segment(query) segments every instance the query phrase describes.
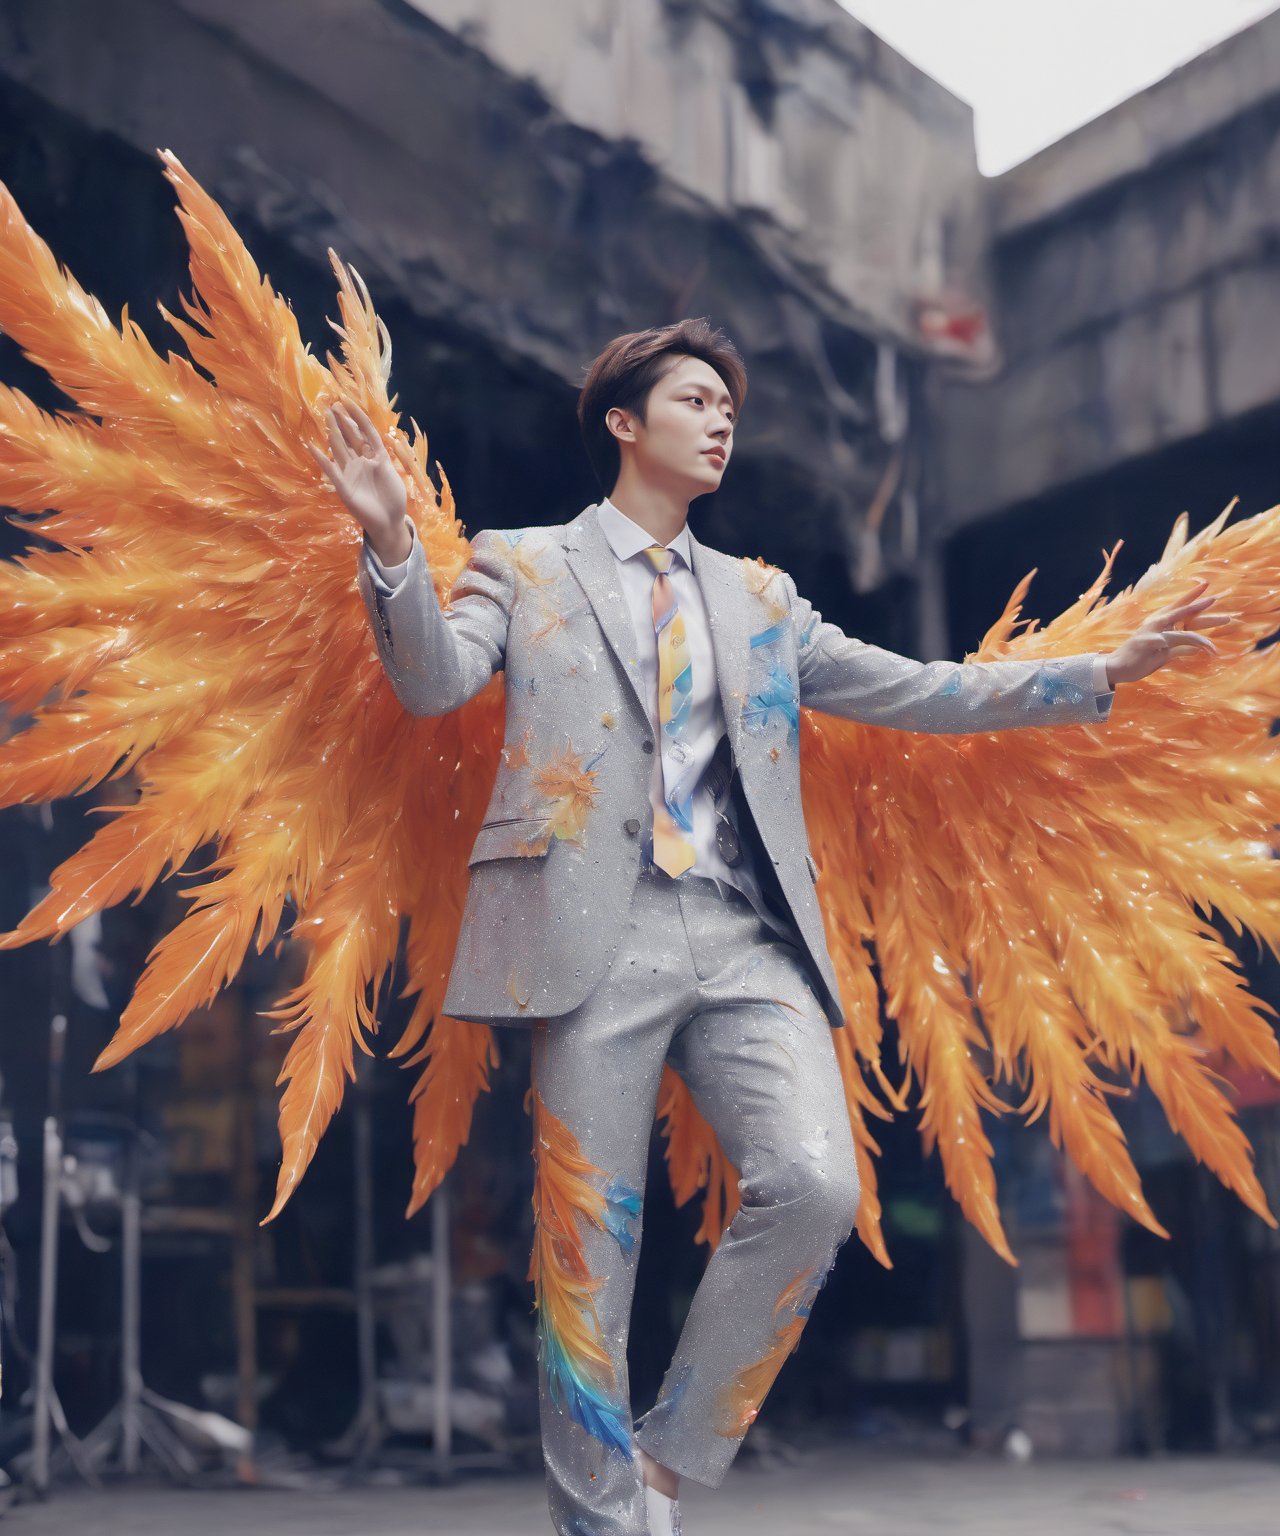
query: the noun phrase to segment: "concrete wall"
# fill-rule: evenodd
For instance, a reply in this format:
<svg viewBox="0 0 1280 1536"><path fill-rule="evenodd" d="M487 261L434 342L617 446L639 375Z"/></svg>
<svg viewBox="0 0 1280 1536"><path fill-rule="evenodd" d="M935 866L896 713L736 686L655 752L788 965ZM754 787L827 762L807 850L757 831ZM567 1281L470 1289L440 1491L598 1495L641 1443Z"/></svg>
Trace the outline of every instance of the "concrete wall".
<svg viewBox="0 0 1280 1536"><path fill-rule="evenodd" d="M1216 47L1151 88L991 182L995 319L1004 365L988 385L949 383L941 393L937 422L937 512L953 528L1186 441L1280 402L1280 102L1280 12Z"/></svg>
<svg viewBox="0 0 1280 1536"><path fill-rule="evenodd" d="M715 209L744 223L775 260L801 278L812 302L826 302L910 347L920 347L909 299L914 290L935 290L947 269L970 286L978 282L985 237L970 107L892 50L833 0L571 0L538 5L525 0L410 0L416 9L480 49L497 64L532 81L568 119L612 141L633 140L662 175Z"/></svg>
<svg viewBox="0 0 1280 1536"><path fill-rule="evenodd" d="M910 335L911 293L951 269L980 259L981 213L969 110L889 50L831 0L413 0L276 0L257 6L218 0L13 0L0 11L0 80L35 104L152 162L156 146L171 147L261 249L283 249L329 284L327 247L360 269L396 340L394 385L450 473L468 526L565 519L598 493L572 449L574 395L589 361L614 334L692 314L709 314L740 343L751 369L751 392L729 483L697 516L707 541L784 563L826 612L847 616L851 592L913 581L919 536L913 472L921 350ZM863 632L903 649L918 648L913 606L900 592L883 602L884 630L870 602L861 606ZM870 542L865 518L892 469L898 491ZM121 241L121 227L102 227L99 239Z"/></svg>

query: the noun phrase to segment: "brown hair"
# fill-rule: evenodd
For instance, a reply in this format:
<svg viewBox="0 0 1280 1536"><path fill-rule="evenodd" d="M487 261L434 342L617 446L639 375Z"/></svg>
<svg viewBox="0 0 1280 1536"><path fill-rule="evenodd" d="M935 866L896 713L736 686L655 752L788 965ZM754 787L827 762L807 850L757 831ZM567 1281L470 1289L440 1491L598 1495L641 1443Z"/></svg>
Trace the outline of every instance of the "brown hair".
<svg viewBox="0 0 1280 1536"><path fill-rule="evenodd" d="M621 335L609 343L591 365L578 399L578 417L589 460L606 495L614 488L621 466L620 449L604 418L613 407L633 412L644 422L646 400L653 386L686 354L708 363L723 379L738 414L748 391L745 363L731 340L705 318L689 318L672 324Z"/></svg>

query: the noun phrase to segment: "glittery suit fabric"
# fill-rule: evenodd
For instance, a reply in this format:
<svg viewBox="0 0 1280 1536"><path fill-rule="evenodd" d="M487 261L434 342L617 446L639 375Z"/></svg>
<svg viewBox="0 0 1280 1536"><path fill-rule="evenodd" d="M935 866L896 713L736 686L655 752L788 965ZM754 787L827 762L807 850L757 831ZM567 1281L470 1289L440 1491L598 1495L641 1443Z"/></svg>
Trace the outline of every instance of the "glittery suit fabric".
<svg viewBox="0 0 1280 1536"><path fill-rule="evenodd" d="M979 664L919 663L854 639L820 617L784 572L727 556L688 536L692 570L705 606L750 869L761 875L752 896L689 871L674 879L644 858L657 729L614 553L592 505L566 525L480 533L442 608L418 538L395 589L375 579L366 553L357 575L382 661L397 695L411 714L448 714L505 670L504 752L471 855L468 894L442 1011L455 1017L531 1027L536 1231L531 1264L538 1313L542 1427L551 1514L561 1536L646 1536L645 1498L636 1445L683 1476L716 1487L801 1330L838 1248L852 1230L860 1192L851 1131L831 1030L844 1021L816 892L800 794L800 707L915 731L984 731L1105 719L1111 704L1098 655ZM626 1338L643 1215L643 1181L664 1062L682 1077L740 1177L740 1205L710 1259L655 1406L633 1426L626 1370Z"/></svg>
<svg viewBox="0 0 1280 1536"><path fill-rule="evenodd" d="M579 1223L586 1268L596 1281L593 1331L607 1353L612 1373L584 1369L581 1374L597 1388L590 1413L582 1412L567 1368L552 1391L546 1362L555 1353L555 1319L545 1296L539 1308L542 1435L551 1518L562 1536L643 1536L647 1530L642 1476L635 1445L682 1476L714 1488L720 1484L767 1387L796 1341L816 1293L853 1226L860 1192L853 1142L828 1020L799 949L768 928L742 894L696 877L671 878L650 865L634 881L618 947L606 977L576 1009L533 1030L531 1075L539 1106L564 1124L598 1189L613 1192L612 1221ZM625 1346L642 1230L645 1169L663 1062L679 1073L739 1174L740 1205L709 1260L655 1404L632 1429ZM551 1169L539 1162L534 1176L550 1181Z"/></svg>
<svg viewBox="0 0 1280 1536"><path fill-rule="evenodd" d="M505 751L469 858L470 880L442 1011L454 1017L512 1026L563 1016L582 1002L606 973L618 947L641 860L655 750L654 728L616 562L592 504L566 524L479 534L442 610L420 540L415 539L406 574L394 591L379 590L364 555L356 572L381 659L401 703L414 715L439 715L460 708L505 669ZM1098 687L1103 661L1094 652L1044 661L918 662L847 636L802 598L789 574L706 547L689 530L693 572L705 600L725 725L741 789L781 895L815 970L831 1027L845 1022L828 948L801 802L800 706L873 724L927 732L969 732L1099 721L1108 716L1113 694Z"/></svg>

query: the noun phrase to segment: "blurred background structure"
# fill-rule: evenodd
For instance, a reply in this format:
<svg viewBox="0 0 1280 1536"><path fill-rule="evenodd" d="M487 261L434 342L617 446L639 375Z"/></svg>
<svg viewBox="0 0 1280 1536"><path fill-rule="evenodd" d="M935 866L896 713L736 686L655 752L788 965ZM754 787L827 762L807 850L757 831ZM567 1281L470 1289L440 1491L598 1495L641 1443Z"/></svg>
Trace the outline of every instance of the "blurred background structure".
<svg viewBox="0 0 1280 1536"><path fill-rule="evenodd" d="M154 149L169 146L222 204L320 353L337 309L327 247L359 269L394 340L392 390L428 433L469 529L565 521L596 497L573 407L586 365L614 334L701 313L723 326L745 353L752 383L726 488L692 512L700 538L783 565L826 616L863 638L924 659L972 650L1022 575L1039 568L1024 612L1049 616L1077 597L1120 537L1119 586L1157 556L1179 511L1198 529L1238 495L1240 516L1267 508L1280 492L1280 12L997 178L978 174L971 110L831 0L289 0L251 7L228 0L11 0L0 12L0 176L52 250L115 315L124 307L160 348L175 344L153 303L180 312L185 242ZM12 1119L16 1193L5 1197L6 1352L0 1462L21 1449L35 1320L43 1122L49 1106L50 1018L68 1017L62 1096L80 1172L100 1163L106 1225L136 1127L142 1182L142 1376L156 1392L257 1428L258 1456L412 1458L431 1437L442 1335L428 1336L432 1262L448 1226L452 1446L482 1465L536 1458L526 1040L500 1032L501 1066L447 1190L447 1223L402 1220L410 1173L408 1082L387 1063L361 1063L364 1121L349 1103L283 1217L262 1230L277 1160L274 1079L283 1050L257 1015L293 982L298 960L284 939L213 1006L108 1075L88 1073L178 895L168 886L55 949L0 953L0 1116ZM1004 1221L1022 1266L1006 1267L963 1222L906 1120L885 1131L880 1173L892 1272L849 1244L743 1452L759 1457L821 1428L840 1439L1019 1447L1093 1453L1220 1449L1280 1441L1280 1239L1199 1168L1139 1091L1119 1110L1168 1244L1129 1224L1065 1169L1040 1126L996 1125ZM55 1382L73 1429L87 1430L116 1399L120 1248L98 1253L68 1224L62 1244ZM673 1207L655 1139L631 1353L637 1412L652 1399L706 1254L691 1241L698 1213ZM11 928L38 898L50 871L92 830L81 801L0 813L0 925ZM1273 1207L1280 1203L1280 1112L1267 1089L1240 1080L1242 1115ZM0 376L52 409L67 404L3 337ZM1230 934L1259 996L1280 1003L1275 967ZM356 1413L362 1382L377 1405L377 1432ZM382 1044L398 1034L393 987ZM130 793L125 780L85 800ZM0 554L23 547L6 526Z"/></svg>

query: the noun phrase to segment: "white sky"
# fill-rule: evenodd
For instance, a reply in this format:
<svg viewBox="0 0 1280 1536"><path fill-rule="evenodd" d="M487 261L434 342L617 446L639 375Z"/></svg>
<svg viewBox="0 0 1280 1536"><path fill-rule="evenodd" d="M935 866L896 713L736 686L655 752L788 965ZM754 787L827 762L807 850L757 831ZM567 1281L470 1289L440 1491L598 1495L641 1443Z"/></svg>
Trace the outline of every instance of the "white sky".
<svg viewBox="0 0 1280 1536"><path fill-rule="evenodd" d="M1280 0L840 0L841 4L893 48L974 107L979 167L987 175L997 174L1156 81L1207 48L1280 7Z"/></svg>

